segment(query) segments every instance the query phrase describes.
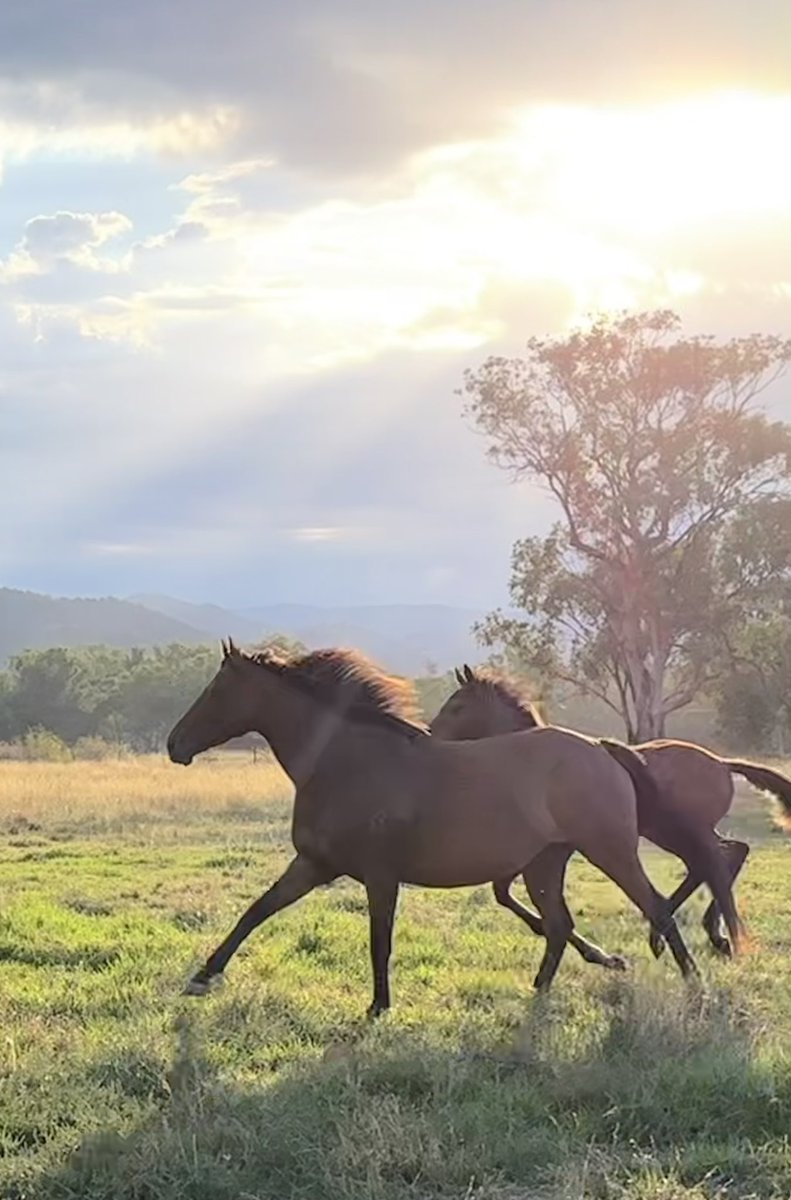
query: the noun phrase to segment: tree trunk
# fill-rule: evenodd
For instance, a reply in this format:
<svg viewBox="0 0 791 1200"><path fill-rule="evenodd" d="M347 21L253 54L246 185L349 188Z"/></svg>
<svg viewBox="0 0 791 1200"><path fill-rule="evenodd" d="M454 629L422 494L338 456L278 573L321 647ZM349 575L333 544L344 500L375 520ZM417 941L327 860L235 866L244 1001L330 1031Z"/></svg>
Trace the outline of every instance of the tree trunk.
<svg viewBox="0 0 791 1200"><path fill-rule="evenodd" d="M650 712L646 712L642 714L638 714L634 740L634 745L660 738L665 737L664 726L664 717Z"/></svg>
<svg viewBox="0 0 791 1200"><path fill-rule="evenodd" d="M646 662L637 655L632 655L630 660L627 655L627 669L631 668L630 688L633 712L624 714L627 726L627 736L630 744L638 744L658 738L664 737L665 724L664 699L664 682L665 670L664 663L653 661Z"/></svg>
<svg viewBox="0 0 791 1200"><path fill-rule="evenodd" d="M636 743L641 743L665 736L665 716L663 704L664 672L649 669L645 672L650 681L648 687L644 689L635 705L635 720L629 723L634 727Z"/></svg>

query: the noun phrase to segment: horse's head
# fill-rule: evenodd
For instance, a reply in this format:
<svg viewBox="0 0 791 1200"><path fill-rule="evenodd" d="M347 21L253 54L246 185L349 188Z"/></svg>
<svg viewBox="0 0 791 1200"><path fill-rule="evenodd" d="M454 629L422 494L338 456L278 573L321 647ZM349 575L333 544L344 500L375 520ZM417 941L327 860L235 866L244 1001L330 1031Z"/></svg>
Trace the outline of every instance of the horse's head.
<svg viewBox="0 0 791 1200"><path fill-rule="evenodd" d="M173 728L167 740L168 754L173 762L189 766L196 754L253 730L260 700L257 671L247 656L230 641L222 643L223 656L219 670L201 694Z"/></svg>
<svg viewBox="0 0 791 1200"><path fill-rule="evenodd" d="M459 687L443 704L430 726L431 734L445 740L470 740L529 729L543 723L539 713L529 701L524 700L513 686L492 676L476 672L466 664L454 672Z"/></svg>

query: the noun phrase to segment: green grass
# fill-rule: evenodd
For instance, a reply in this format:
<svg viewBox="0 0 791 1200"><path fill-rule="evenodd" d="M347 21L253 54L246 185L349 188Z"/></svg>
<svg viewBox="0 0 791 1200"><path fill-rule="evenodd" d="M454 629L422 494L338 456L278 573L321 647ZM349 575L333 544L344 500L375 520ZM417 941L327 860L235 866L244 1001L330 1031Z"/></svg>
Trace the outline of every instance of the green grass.
<svg viewBox="0 0 791 1200"><path fill-rule="evenodd" d="M737 895L755 944L739 962L723 965L708 955L699 926L702 897L689 906L682 927L703 971L703 988L685 988L669 962L650 959L644 926L615 888L582 863L572 864L568 893L580 930L631 959L628 976L607 975L568 952L549 998L530 992L541 946L482 889L431 893L407 888L400 907L392 975L395 1009L374 1028L361 1019L371 993L363 890L345 881L315 894L255 934L229 968L226 986L204 1001L180 997L182 984L251 898L269 883L288 858L288 792L273 768L220 762L195 767L195 775L152 762L92 774L87 763L39 771L36 781L0 764L0 1197L4 1200L297 1200L529 1200L689 1200L791 1196L791 841L771 831L761 799L742 801L731 825L749 829L755 846ZM648 851L645 860L657 882L668 887L680 874L672 860ZM157 784L144 804L140 795L145 777Z"/></svg>

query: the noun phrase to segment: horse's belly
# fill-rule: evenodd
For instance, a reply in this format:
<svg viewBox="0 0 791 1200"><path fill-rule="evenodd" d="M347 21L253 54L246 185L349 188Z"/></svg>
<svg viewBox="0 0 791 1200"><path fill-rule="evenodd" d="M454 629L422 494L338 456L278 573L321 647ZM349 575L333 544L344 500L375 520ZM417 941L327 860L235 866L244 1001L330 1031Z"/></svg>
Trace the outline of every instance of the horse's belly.
<svg viewBox="0 0 791 1200"><path fill-rule="evenodd" d="M473 886L518 874L534 853L532 839L520 838L475 838L470 831L466 831L459 837L448 837L412 844L411 853L404 856L401 871L403 881L429 887Z"/></svg>
<svg viewBox="0 0 791 1200"><path fill-rule="evenodd" d="M506 877L511 878L517 875L525 864L512 857L508 859L491 860L487 863L483 863L479 860L474 863L465 863L439 865L435 863L425 864L416 864L403 872L402 882L429 888L450 888L481 885Z"/></svg>

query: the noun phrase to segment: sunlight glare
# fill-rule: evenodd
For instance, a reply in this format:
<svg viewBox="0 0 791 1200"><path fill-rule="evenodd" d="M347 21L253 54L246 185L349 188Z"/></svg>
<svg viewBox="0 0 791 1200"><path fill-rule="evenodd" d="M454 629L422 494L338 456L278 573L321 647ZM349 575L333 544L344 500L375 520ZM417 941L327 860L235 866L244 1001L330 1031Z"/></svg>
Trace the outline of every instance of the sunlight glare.
<svg viewBox="0 0 791 1200"><path fill-rule="evenodd" d="M511 143L525 170L544 177L545 199L556 214L601 228L646 235L710 219L788 214L791 209L791 96L764 96L752 93L731 92L631 110L548 107L526 112L517 120Z"/></svg>

